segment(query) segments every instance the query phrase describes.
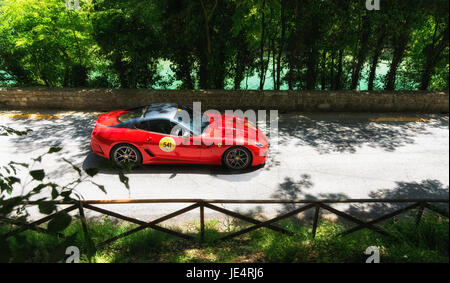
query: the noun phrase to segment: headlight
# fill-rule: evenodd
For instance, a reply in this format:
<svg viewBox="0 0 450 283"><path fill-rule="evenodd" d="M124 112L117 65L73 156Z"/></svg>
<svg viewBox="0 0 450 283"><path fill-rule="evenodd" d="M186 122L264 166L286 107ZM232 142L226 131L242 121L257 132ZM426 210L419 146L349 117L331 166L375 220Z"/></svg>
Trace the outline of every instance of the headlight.
<svg viewBox="0 0 450 283"><path fill-rule="evenodd" d="M256 142L255 142L255 145L261 148L265 147L260 143Z"/></svg>

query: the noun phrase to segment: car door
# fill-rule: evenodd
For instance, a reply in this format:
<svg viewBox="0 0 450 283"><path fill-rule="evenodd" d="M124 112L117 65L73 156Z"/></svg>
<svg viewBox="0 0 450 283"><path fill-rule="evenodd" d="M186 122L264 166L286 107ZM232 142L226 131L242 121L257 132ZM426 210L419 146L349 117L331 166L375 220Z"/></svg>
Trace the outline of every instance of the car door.
<svg viewBox="0 0 450 283"><path fill-rule="evenodd" d="M136 125L137 129L147 130L148 134L144 148L148 149L155 158L161 161L174 162L199 162L200 148L187 142L186 138L190 138L180 135L174 135L171 130L177 125L169 120L161 119L156 119L152 120L148 120Z"/></svg>
<svg viewBox="0 0 450 283"><path fill-rule="evenodd" d="M208 128L203 132L202 137L201 158L203 162L210 163L221 164L222 154L223 156L224 151L228 148L225 144L223 137L225 133L218 133L216 132L222 129L216 130L218 129Z"/></svg>

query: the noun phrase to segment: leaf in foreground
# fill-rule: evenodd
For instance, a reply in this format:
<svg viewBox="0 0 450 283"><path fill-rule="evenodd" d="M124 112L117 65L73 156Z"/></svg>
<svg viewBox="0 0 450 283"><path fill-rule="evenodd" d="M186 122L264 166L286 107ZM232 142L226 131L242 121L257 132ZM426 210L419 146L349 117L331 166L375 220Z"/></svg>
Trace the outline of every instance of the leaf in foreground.
<svg viewBox="0 0 450 283"><path fill-rule="evenodd" d="M41 170L33 170L29 172L31 176L32 176L34 180L42 181L45 176L45 174L44 170L40 169Z"/></svg>
<svg viewBox="0 0 450 283"><path fill-rule="evenodd" d="M106 190L104 185L101 185L91 181L92 184L96 186L103 192L106 194L107 194Z"/></svg>
<svg viewBox="0 0 450 283"><path fill-rule="evenodd" d="M72 220L72 218L67 212L63 211L58 213L57 213L53 219L48 223L48 230L51 232L56 233L62 231L69 226Z"/></svg>
<svg viewBox="0 0 450 283"><path fill-rule="evenodd" d="M52 212L56 210L56 205L54 203L50 202L42 202L38 204L39 210L39 211L44 214L48 215L52 213Z"/></svg>
<svg viewBox="0 0 450 283"><path fill-rule="evenodd" d="M85 170L86 174L87 174L91 177L93 177L99 173L100 169L96 168L89 168Z"/></svg>
<svg viewBox="0 0 450 283"><path fill-rule="evenodd" d="M119 172L119 176L120 182L122 182L125 186L128 190L129 188L129 178L126 176L121 172Z"/></svg>
<svg viewBox="0 0 450 283"><path fill-rule="evenodd" d="M49 154L58 152L62 150L62 147L58 147L54 146L56 147L51 147L48 152Z"/></svg>

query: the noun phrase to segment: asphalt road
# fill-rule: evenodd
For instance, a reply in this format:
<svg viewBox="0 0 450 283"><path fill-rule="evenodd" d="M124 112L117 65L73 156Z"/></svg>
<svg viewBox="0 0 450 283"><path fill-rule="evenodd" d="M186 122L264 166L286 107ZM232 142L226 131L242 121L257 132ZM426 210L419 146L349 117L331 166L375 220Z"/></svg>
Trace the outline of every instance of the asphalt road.
<svg viewBox="0 0 450 283"><path fill-rule="evenodd" d="M47 179L63 184L70 182L77 174L62 158L66 159L83 168L100 167L102 171L92 180L106 187L107 195L89 183L82 183L76 191L86 199L135 199L168 198L240 199L371 198L417 198L422 197L449 198L449 115L377 114L292 114L279 115L279 142L277 150L272 149L267 164L263 167L240 174L231 174L223 168L214 166L170 165L147 165L128 174L130 190L126 189L119 181L117 173L109 168L103 159L92 154L89 147L90 135L98 113L60 112L48 112L43 114L59 115L58 119L48 119L44 117L13 117L14 112L2 111L0 115L0 124L20 130L27 128L34 130L26 136L0 136L0 166L10 161L27 162L45 152L52 146L63 146L63 151L43 157L42 163L33 165L35 169L45 169ZM147 220L168 213L187 205L181 204L124 205L126 204L104 206L119 213ZM260 213L268 217L281 213L293 207L288 205L225 205L224 207L247 213ZM362 207L346 207L347 210L362 217L395 208L389 205L371 205ZM425 117L429 122L396 122L374 123L367 119L379 117ZM177 219L190 220L198 216L198 210ZM209 218L215 215L208 209L204 211ZM31 210L33 218L39 217L38 212ZM23 179L27 178L27 171L22 171Z"/></svg>

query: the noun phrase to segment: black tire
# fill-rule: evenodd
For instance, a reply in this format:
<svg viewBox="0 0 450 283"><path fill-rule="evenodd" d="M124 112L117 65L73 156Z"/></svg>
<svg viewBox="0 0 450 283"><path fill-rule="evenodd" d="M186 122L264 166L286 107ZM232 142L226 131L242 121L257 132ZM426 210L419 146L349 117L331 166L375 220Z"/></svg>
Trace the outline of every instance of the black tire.
<svg viewBox="0 0 450 283"><path fill-rule="evenodd" d="M142 164L142 155L138 149L134 146L129 144L119 144L115 146L114 146L110 153L110 160L115 166L122 167L130 166L132 168L136 167ZM119 158L122 157L122 160Z"/></svg>
<svg viewBox="0 0 450 283"><path fill-rule="evenodd" d="M234 146L225 151L222 157L222 162L228 169L235 170L242 170L246 169L251 166L252 160L252 156L251 152L247 148L240 146Z"/></svg>

